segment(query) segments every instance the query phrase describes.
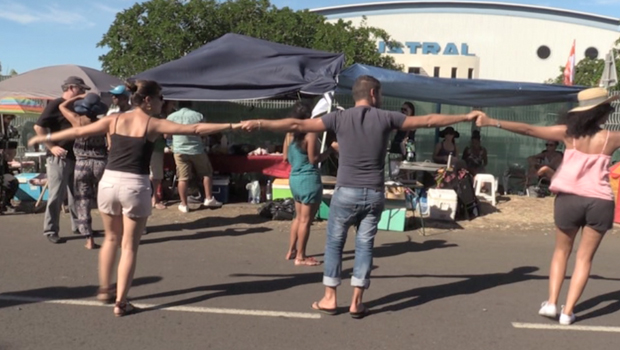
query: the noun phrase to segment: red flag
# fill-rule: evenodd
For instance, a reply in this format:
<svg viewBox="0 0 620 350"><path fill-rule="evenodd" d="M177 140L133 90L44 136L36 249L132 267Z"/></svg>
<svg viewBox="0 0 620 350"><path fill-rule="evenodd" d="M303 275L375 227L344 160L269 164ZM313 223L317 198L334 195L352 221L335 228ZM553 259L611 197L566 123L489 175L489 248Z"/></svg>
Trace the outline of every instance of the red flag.
<svg viewBox="0 0 620 350"><path fill-rule="evenodd" d="M564 85L567 85L572 86L574 81L575 55L575 41L574 41L572 46L568 60L564 70Z"/></svg>

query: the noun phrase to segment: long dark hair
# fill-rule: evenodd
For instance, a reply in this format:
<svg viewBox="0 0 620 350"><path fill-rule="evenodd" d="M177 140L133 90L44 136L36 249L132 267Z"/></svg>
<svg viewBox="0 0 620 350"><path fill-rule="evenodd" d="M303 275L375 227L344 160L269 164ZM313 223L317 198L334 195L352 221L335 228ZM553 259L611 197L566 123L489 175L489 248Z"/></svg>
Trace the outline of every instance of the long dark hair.
<svg viewBox="0 0 620 350"><path fill-rule="evenodd" d="M560 124L565 124L567 127L566 135L573 138L588 137L593 136L603 129L600 128L606 117L615 110L609 103L600 105L588 110L575 112L570 112L564 113L559 117L558 122Z"/></svg>
<svg viewBox="0 0 620 350"><path fill-rule="evenodd" d="M308 119L311 117L312 109L308 102L303 101L296 102L288 116L290 118L300 119L301 120ZM293 141L300 145L303 141L307 133L297 132L293 134Z"/></svg>
<svg viewBox="0 0 620 350"><path fill-rule="evenodd" d="M402 104L407 106L408 107L409 107L412 112L411 116L414 116L416 111L415 108L414 104L411 102L407 101Z"/></svg>

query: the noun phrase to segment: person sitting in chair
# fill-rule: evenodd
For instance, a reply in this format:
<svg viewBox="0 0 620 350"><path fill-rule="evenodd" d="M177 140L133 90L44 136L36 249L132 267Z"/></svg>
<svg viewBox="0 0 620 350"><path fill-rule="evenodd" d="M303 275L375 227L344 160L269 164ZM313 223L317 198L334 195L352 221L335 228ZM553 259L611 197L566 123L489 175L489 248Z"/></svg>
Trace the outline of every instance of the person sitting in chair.
<svg viewBox="0 0 620 350"><path fill-rule="evenodd" d="M545 180L550 181L563 160L563 153L557 150L559 143L556 141L546 141L545 145L546 147L543 151L538 154L528 157L528 180L534 177L540 180Z"/></svg>

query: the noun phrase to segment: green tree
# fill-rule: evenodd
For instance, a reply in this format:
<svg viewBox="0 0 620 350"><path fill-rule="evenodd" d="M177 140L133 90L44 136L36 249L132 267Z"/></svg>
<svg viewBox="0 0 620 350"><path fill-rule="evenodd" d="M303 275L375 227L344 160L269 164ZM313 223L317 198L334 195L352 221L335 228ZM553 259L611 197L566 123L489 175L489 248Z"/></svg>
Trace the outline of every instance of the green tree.
<svg viewBox="0 0 620 350"><path fill-rule="evenodd" d="M279 8L272 5L269 0L230 0L226 1L206 0L152 0L137 4L119 13L109 29L97 46L110 48L107 53L99 57L104 71L115 76L126 78L169 61L177 59L207 43L216 39L227 33L237 33L284 44L332 52L343 52L346 57L346 64L363 63L387 68L401 70L401 66L396 64L393 58L379 54L376 47L377 40L383 40L392 46L400 46L383 29L367 26L365 19L359 26L340 20L334 23L327 22L325 17L307 10L295 11L287 7Z"/></svg>
<svg viewBox="0 0 620 350"><path fill-rule="evenodd" d="M604 58L593 59L586 57L578 62L575 66L574 85L590 86L592 87L599 86L600 81L603 73L605 62ZM546 83L559 84L563 84L564 80L564 73L565 66L560 66L560 73L556 78L547 80ZM620 50L613 48L618 77L620 77ZM616 89L620 88L620 83L613 88ZM620 39L616 41L616 45L620 45Z"/></svg>
<svg viewBox="0 0 620 350"><path fill-rule="evenodd" d="M11 71L9 73L10 76L14 76L18 75L18 72L14 70L16 69L11 69Z"/></svg>

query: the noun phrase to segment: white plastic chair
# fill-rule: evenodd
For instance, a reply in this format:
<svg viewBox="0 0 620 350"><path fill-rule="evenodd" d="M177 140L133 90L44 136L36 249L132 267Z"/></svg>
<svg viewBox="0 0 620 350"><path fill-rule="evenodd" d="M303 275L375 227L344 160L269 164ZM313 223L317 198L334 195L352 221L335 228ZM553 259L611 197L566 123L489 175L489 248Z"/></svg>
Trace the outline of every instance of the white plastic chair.
<svg viewBox="0 0 620 350"><path fill-rule="evenodd" d="M474 183L475 193L476 197L481 198L491 203L495 208L496 204L496 197L497 193L498 183L497 179L491 174L477 174L474 178ZM485 184L490 184L491 189L491 193L482 193L482 189Z"/></svg>

